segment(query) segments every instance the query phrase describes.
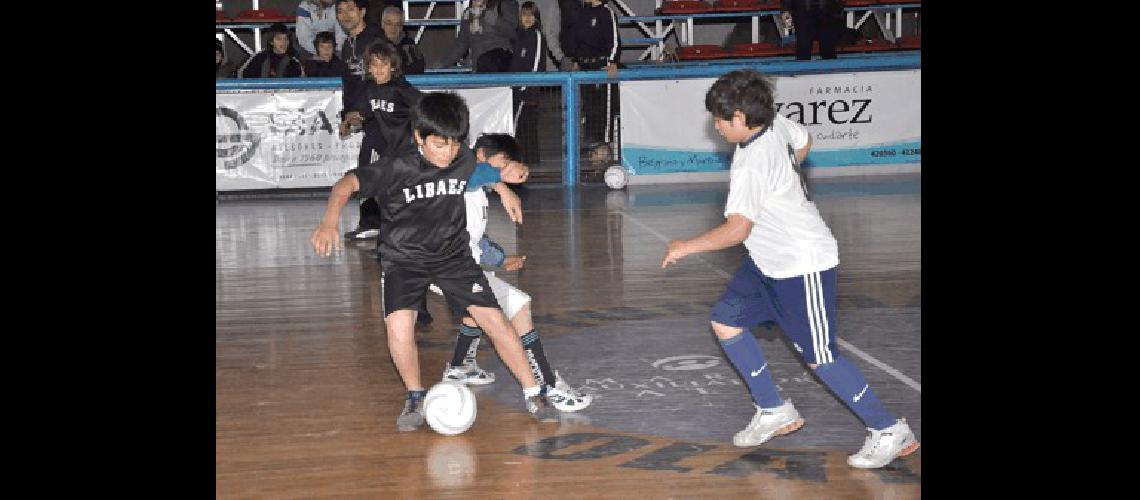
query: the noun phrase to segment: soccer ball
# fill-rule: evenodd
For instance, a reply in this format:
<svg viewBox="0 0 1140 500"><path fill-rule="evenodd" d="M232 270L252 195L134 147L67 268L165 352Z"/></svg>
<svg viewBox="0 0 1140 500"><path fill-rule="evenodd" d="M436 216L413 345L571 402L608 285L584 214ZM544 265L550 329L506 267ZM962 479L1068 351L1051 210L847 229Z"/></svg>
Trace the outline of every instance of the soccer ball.
<svg viewBox="0 0 1140 500"><path fill-rule="evenodd" d="M463 384L452 382L442 382L432 387L426 394L424 402L424 417L430 427L441 434L448 435L456 435L464 432L472 426L476 418L476 400L473 392Z"/></svg>
<svg viewBox="0 0 1140 500"><path fill-rule="evenodd" d="M621 189L626 186L628 179L626 171L619 165L608 167L604 174L604 180L607 186L613 189Z"/></svg>

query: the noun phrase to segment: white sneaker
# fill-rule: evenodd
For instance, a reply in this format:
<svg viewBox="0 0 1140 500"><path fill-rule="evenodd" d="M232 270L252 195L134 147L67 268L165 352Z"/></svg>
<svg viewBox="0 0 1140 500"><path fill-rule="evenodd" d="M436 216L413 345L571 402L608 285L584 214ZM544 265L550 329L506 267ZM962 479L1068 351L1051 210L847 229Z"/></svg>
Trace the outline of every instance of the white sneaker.
<svg viewBox="0 0 1140 500"><path fill-rule="evenodd" d="M867 437L861 450L855 454L848 456L848 464L853 467L866 469L883 467L895 459L913 453L920 445L904 418L897 420L895 424L882 430L867 429L870 433Z"/></svg>
<svg viewBox="0 0 1140 500"><path fill-rule="evenodd" d="M757 446L766 442L775 436L784 435L795 431L804 425L805 421L794 407L790 399L785 400L784 404L778 407L768 409L757 407L757 412L747 427L734 435L733 441L734 445L741 447Z"/></svg>
<svg viewBox="0 0 1140 500"><path fill-rule="evenodd" d="M548 399L555 408L561 412L573 412L581 410L587 407L591 404L593 396L588 394L583 394L573 389L569 384L565 382L557 371L555 371L556 382L553 387L548 386L547 395Z"/></svg>
<svg viewBox="0 0 1140 500"><path fill-rule="evenodd" d="M450 363L446 365L442 380L462 383L470 385L487 385L495 382L495 375L479 367L476 362L472 361L453 368Z"/></svg>

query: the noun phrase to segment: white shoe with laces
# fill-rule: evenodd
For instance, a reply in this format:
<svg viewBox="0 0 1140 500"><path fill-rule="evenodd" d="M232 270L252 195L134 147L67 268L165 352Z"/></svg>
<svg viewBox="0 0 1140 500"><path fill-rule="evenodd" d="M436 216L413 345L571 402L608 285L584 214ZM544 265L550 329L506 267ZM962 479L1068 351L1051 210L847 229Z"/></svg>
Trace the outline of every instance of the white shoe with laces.
<svg viewBox="0 0 1140 500"><path fill-rule="evenodd" d="M784 404L778 407L768 409L757 407L757 412L747 427L734 435L733 441L734 445L741 447L757 446L766 442L776 436L788 434L797 430L803 426L805 422L794 407L790 399L785 400Z"/></svg>
<svg viewBox="0 0 1140 500"><path fill-rule="evenodd" d="M593 396L589 394L583 394L573 389L569 384L565 382L557 371L555 371L556 384L552 387L548 386L547 395L548 399L555 408L561 412L575 412L583 409L587 407L591 404Z"/></svg>
<svg viewBox="0 0 1140 500"><path fill-rule="evenodd" d="M899 418L894 425L881 430L867 429L869 433L861 450L855 454L849 456L848 464L853 467L866 469L873 468L881 468L897 458L909 455L918 449L920 445L906 422L905 418Z"/></svg>

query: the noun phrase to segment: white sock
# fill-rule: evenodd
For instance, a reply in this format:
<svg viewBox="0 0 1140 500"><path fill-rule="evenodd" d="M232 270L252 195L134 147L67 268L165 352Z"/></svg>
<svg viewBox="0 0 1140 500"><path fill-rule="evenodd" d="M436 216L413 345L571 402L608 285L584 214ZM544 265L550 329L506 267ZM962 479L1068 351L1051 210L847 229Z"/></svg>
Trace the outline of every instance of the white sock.
<svg viewBox="0 0 1140 500"><path fill-rule="evenodd" d="M541 392L541 385L537 385L528 388L524 388L524 398L528 398L532 396L538 396Z"/></svg>

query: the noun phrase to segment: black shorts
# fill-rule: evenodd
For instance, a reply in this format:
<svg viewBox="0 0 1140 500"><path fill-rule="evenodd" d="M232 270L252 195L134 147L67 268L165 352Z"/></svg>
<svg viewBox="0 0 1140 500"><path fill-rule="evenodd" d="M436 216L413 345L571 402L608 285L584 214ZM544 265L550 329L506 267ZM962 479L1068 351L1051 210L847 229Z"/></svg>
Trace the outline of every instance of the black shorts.
<svg viewBox="0 0 1140 500"><path fill-rule="evenodd" d="M437 266L410 265L382 260L381 282L385 316L400 309L417 310L430 284L435 283L442 291L451 311L466 311L469 306L478 306L499 309L499 305L481 268L467 253L461 257Z"/></svg>

